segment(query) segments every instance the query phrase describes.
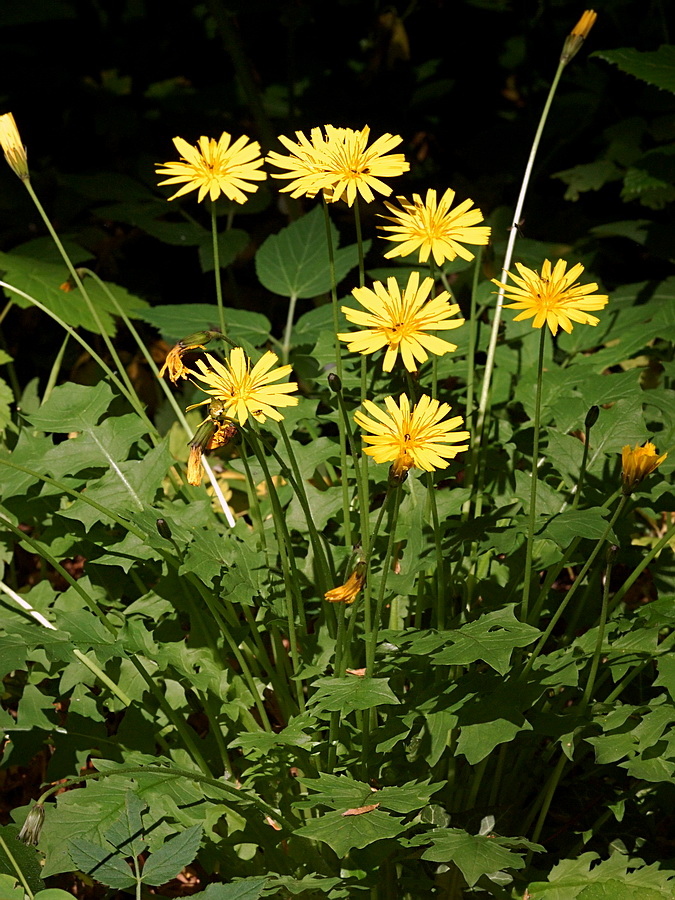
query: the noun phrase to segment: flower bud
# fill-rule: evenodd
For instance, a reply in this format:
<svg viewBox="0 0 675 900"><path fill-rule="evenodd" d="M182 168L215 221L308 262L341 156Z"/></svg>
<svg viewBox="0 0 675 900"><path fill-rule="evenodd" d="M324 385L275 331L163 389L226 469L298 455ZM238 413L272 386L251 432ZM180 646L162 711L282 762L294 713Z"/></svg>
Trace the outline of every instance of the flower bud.
<svg viewBox="0 0 675 900"><path fill-rule="evenodd" d="M585 419L585 428L588 432L594 426L598 419L599 415L599 408L597 405L593 405L589 409Z"/></svg>
<svg viewBox="0 0 675 900"><path fill-rule="evenodd" d="M158 518L156 521L157 530L160 536L167 540L171 540L172 534L170 527L166 521L166 520L162 518Z"/></svg>
<svg viewBox="0 0 675 900"><path fill-rule="evenodd" d="M330 388L333 392L338 393L342 390L342 383L340 377L336 373L332 372L328 376L328 384Z"/></svg>
<svg viewBox="0 0 675 900"><path fill-rule="evenodd" d="M597 13L593 10L586 10L571 32L566 39L561 56L561 62L567 64L576 54L580 50L583 43L595 22L597 18Z"/></svg>
<svg viewBox="0 0 675 900"><path fill-rule="evenodd" d="M18 840L25 844L34 846L38 844L45 817L44 805L38 803L30 810L22 828L17 836Z"/></svg>
<svg viewBox="0 0 675 900"><path fill-rule="evenodd" d="M21 141L20 135L12 113L11 112L0 116L0 143L7 162L18 177L25 181L29 181L29 172L27 162L27 152Z"/></svg>
<svg viewBox="0 0 675 900"><path fill-rule="evenodd" d="M651 442L646 442L643 446L637 445L632 450L629 444L622 448L622 479L623 483L622 492L627 496L667 458L667 453L659 457L655 447Z"/></svg>

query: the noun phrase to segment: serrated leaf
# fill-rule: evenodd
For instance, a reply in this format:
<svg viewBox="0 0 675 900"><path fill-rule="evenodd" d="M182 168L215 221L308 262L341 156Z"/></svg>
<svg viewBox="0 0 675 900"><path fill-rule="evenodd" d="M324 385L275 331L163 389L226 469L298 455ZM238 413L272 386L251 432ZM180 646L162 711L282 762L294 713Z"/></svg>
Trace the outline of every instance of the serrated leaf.
<svg viewBox="0 0 675 900"><path fill-rule="evenodd" d="M472 835L462 829L449 828L416 836L409 841L410 846L422 846L431 843L431 847L422 853L422 858L441 863L454 862L461 871L470 887L474 886L482 875L490 874L505 868L522 869L525 865L522 855L512 852L508 845L518 843L526 849L544 850L538 845L532 844L524 839L503 839L496 835Z"/></svg>
<svg viewBox="0 0 675 900"><path fill-rule="evenodd" d="M323 209L317 205L313 210L281 230L278 234L269 236L258 250L255 260L257 275L263 286L272 292L286 297L311 298L330 291L331 285L330 269ZM339 238L335 225L330 225L334 254L336 283L340 282L350 270L358 264L358 250L356 245L337 250Z"/></svg>
<svg viewBox="0 0 675 900"><path fill-rule="evenodd" d="M381 705L396 704L400 703L389 686L389 680L382 678L352 677L342 678L321 678L312 683L312 687L317 689L310 702L321 709L331 711L341 711L346 712L373 708Z"/></svg>
<svg viewBox="0 0 675 900"><path fill-rule="evenodd" d="M129 887L135 883L135 879L127 863L115 855L115 851L110 847L106 849L86 839L79 838L68 841L68 851L75 864L81 871L105 885L113 888L122 889Z"/></svg>
<svg viewBox="0 0 675 900"><path fill-rule="evenodd" d="M62 433L88 431L92 433L100 418L108 409L114 396L110 386L102 381L93 386L87 386L70 383L55 387L47 401L35 412L30 415L29 420L34 427L44 431Z"/></svg>
<svg viewBox="0 0 675 900"><path fill-rule="evenodd" d="M329 845L339 857L343 857L352 849L366 847L379 840L395 837L405 831L407 827L402 820L377 809L365 814L356 816L345 816L339 811L330 812L296 830L293 835L320 841Z"/></svg>
<svg viewBox="0 0 675 900"><path fill-rule="evenodd" d="M629 48L596 51L590 55L604 60L615 65L621 70L660 89L675 93L675 46L669 45L662 45L658 50L644 52Z"/></svg>
<svg viewBox="0 0 675 900"><path fill-rule="evenodd" d="M82 327L93 333L102 333L78 287L65 293L60 286L68 279L68 271L64 263L52 263L14 253L0 253L0 270L4 272L3 280L37 300L72 327ZM113 337L116 332L115 316L118 312L103 288L90 279L85 282L85 288L105 333ZM119 285L107 283L107 288L127 315L132 318L136 317L139 310L148 306L146 302L131 294ZM21 308L31 308L31 301L12 291L10 295L14 303Z"/></svg>
<svg viewBox="0 0 675 900"><path fill-rule="evenodd" d="M553 540L563 549L567 547L577 537L599 540L605 532L608 524L606 520L610 510L599 506L584 510L569 510L556 516L548 522L545 529L537 536ZM609 540L617 540L611 531L607 538Z"/></svg>
<svg viewBox="0 0 675 900"><path fill-rule="evenodd" d="M194 825L165 842L158 850L151 855L144 865L142 873L142 879L145 884L156 886L164 883L177 875L185 866L194 861L201 839L203 830L201 825Z"/></svg>
<svg viewBox="0 0 675 900"><path fill-rule="evenodd" d="M219 330L219 313L216 305L194 303L196 304L178 304L167 306L159 306L143 310L138 317L156 327L168 342L174 343L198 330ZM261 346L269 340L271 325L269 319L260 313L247 310L237 310L226 308L225 313L228 336L236 342L248 342L257 347ZM215 343L207 346L207 350L219 351L221 344Z"/></svg>
<svg viewBox="0 0 675 900"><path fill-rule="evenodd" d="M251 877L228 884L210 884L204 891L190 896L201 900L258 900L269 881L268 877ZM336 883L340 879L325 879Z"/></svg>
<svg viewBox="0 0 675 900"><path fill-rule="evenodd" d="M516 648L527 646L535 641L541 633L538 629L516 620L512 607L483 615L478 620L466 624L454 632L446 632L448 642L452 645L435 654L433 660L436 665L467 665L481 659L503 676L508 670L512 651Z"/></svg>
<svg viewBox="0 0 675 900"><path fill-rule="evenodd" d="M134 793L130 791L125 796L125 808L120 818L115 821L105 833L105 839L117 849L121 855L137 857L148 847L142 836L143 832L142 813L148 806Z"/></svg>

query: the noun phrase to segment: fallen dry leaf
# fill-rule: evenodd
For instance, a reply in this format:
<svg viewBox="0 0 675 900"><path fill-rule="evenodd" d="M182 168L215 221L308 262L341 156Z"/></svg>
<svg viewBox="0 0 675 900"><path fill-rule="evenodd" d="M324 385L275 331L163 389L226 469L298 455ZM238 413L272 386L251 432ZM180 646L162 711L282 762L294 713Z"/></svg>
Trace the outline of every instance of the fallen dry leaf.
<svg viewBox="0 0 675 900"><path fill-rule="evenodd" d="M376 803L356 808L352 808L345 811L342 814L343 817L361 815L372 811L378 808L380 804Z"/></svg>

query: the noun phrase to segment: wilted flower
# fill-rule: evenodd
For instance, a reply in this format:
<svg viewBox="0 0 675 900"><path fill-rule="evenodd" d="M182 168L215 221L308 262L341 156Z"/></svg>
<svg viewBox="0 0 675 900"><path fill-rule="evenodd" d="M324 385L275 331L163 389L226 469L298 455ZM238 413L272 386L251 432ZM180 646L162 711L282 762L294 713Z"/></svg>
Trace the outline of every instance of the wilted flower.
<svg viewBox="0 0 675 900"><path fill-rule="evenodd" d="M29 180L29 174L26 149L22 143L12 112L0 115L0 143L7 162L18 177L23 180Z"/></svg>
<svg viewBox="0 0 675 900"><path fill-rule="evenodd" d="M224 365L209 354L195 363L200 372L191 373L199 380L205 382L206 387L199 385L202 390L222 402L224 416L238 420L241 425L246 424L249 414L262 424L268 417L280 422L284 417L274 407L296 406L299 398L286 396L297 390L297 383L291 382L278 385L272 384L289 375L293 368L288 364L271 370L278 360L277 355L268 350L251 369L251 361L240 347L234 347Z"/></svg>
<svg viewBox="0 0 675 900"><path fill-rule="evenodd" d="M202 471L202 457L206 452L228 444L238 433L237 427L231 423L222 421L224 405L219 399L209 402L209 416L200 423L190 443L190 452L187 467L187 479L189 484L196 486L201 485Z"/></svg>
<svg viewBox="0 0 675 900"><path fill-rule="evenodd" d="M437 266L442 266L445 260L453 260L458 256L470 262L475 256L463 244L483 245L488 243L491 231L488 226L477 226L483 219L482 213L469 198L451 210L455 194L451 189L446 190L441 199L437 202L436 191L429 189L424 202L419 194L414 194L412 202L401 196L397 197L401 210L386 201L385 205L392 215L380 217L395 224L377 227L392 234L382 235L386 240L398 242L397 246L385 253L385 258L405 257L419 249L419 264L426 263L431 254Z"/></svg>
<svg viewBox="0 0 675 900"><path fill-rule="evenodd" d="M360 562L356 567L349 577L346 583L330 590L325 593L325 600L332 603L343 602L347 604L351 604L362 589L365 582L365 574L366 568L364 562Z"/></svg>
<svg viewBox="0 0 675 900"><path fill-rule="evenodd" d="M654 445L650 442L646 442L642 447L638 443L633 450L628 444L622 448L622 468L623 494L628 495L667 458L668 453L658 456Z"/></svg>
<svg viewBox="0 0 675 900"><path fill-rule="evenodd" d="M513 321L518 321L533 317L533 327L540 328L547 324L554 336L560 326L568 333L572 332L574 322L596 326L600 320L596 317L588 314L588 310L601 310L608 302L608 295L590 296L599 288L595 282L585 285L573 283L584 270L583 264L576 264L566 273L567 262L559 259L552 270L550 260L545 260L541 274L516 262L520 276L508 273L515 286L492 279L493 283L504 289L506 298L517 301L511 304L506 304L506 308L523 310Z"/></svg>
<svg viewBox="0 0 675 900"><path fill-rule="evenodd" d="M205 345L215 338L224 338L224 335L216 331L202 331L193 334L177 342L168 354L162 367L159 372L159 378L168 372L170 380L175 384L180 378L187 379L192 372L183 365L182 358L185 353L197 349L205 350Z"/></svg>
<svg viewBox="0 0 675 900"><path fill-rule="evenodd" d="M25 844L34 846L38 844L45 817L45 810L43 804L36 803L29 812L22 828L16 838Z"/></svg>
<svg viewBox="0 0 675 900"><path fill-rule="evenodd" d="M264 162L260 154L260 144L256 141L250 142L246 135L241 136L231 145L231 134L224 131L218 141L204 136L200 137L196 147L179 137L173 138L173 142L181 157L181 161L164 163L157 168L157 174L168 176L160 185L185 183L169 200L198 189L198 202L202 201L207 194L213 202L222 194L242 205L248 198L245 191L251 193L258 191L258 186L249 182L266 180L267 174L259 169Z"/></svg>
<svg viewBox="0 0 675 900"><path fill-rule="evenodd" d="M463 417L457 416L443 421L452 408L424 394L411 410L407 395L401 394L397 405L392 396L385 398L386 412L369 400L364 400L363 405L372 418L357 410L354 415L355 420L362 430L369 433L363 434L363 440L373 446L365 447L365 453L373 457L376 463L395 462L394 469L401 474L413 466L428 471L446 468L451 460L460 452L468 449L468 443L461 446L449 446L470 439L469 431L454 431L463 423Z"/></svg>
<svg viewBox="0 0 675 900"><path fill-rule="evenodd" d="M370 354L387 347L383 362L384 371L391 372L399 351L407 371L413 372L428 359L427 350L439 356L457 349L456 345L428 333L430 331L455 329L465 323L463 318L451 319L460 310L458 305L449 303L450 295L445 290L432 300L428 299L433 287L433 279L429 277L420 284L419 272L412 272L402 295L395 277L388 278L386 288L382 282L375 282L372 289L364 287L353 289L352 293L365 311L343 306L342 310L349 321L361 326L366 330L338 334L339 339L347 342L349 351Z"/></svg>

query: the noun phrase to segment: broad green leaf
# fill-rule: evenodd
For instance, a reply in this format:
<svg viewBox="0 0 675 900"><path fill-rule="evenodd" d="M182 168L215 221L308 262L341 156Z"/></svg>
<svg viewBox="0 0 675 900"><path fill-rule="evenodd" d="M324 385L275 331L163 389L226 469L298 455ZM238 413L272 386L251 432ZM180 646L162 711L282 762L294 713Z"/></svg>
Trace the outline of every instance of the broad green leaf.
<svg viewBox="0 0 675 900"><path fill-rule="evenodd" d="M72 900L73 894L56 888L51 888L38 892L35 896L35 900ZM2 899L4 900L4 894ZM7 899L11 900L11 898Z"/></svg>
<svg viewBox="0 0 675 900"><path fill-rule="evenodd" d="M389 680L384 678L373 678L353 676L340 678L321 678L312 683L312 687L317 689L310 699L311 704L323 710L348 712L355 710L369 709L382 705L399 704L400 702L389 687Z"/></svg>
<svg viewBox="0 0 675 900"><path fill-rule="evenodd" d="M213 305L195 303L159 306L144 310L139 314L140 318L157 328L165 339L170 343L174 343L198 331L205 330L219 330L219 314L217 306ZM226 308L225 313L226 325L229 337L236 342L248 342L257 347L262 346L269 340L271 325L267 317L258 312ZM222 346L221 342L215 341L205 346L208 352L220 353Z"/></svg>
<svg viewBox="0 0 675 900"><path fill-rule="evenodd" d="M314 209L274 235L270 235L256 253L256 272L263 286L272 292L286 297L311 298L330 291L331 285L330 269L323 210L318 204ZM332 222L330 228L335 258L335 277L338 284L358 263L358 251L355 244L338 250L339 235Z"/></svg>
<svg viewBox="0 0 675 900"><path fill-rule="evenodd" d="M19 884L15 872L13 876L6 874L0 874L0 896L5 900L25 900L26 896L23 886ZM72 895L67 895L62 891L58 892L65 898L72 900Z"/></svg>
<svg viewBox="0 0 675 900"><path fill-rule="evenodd" d="M82 327L94 333L102 333L88 305L77 287L65 293L60 287L68 280L68 271L64 263L50 263L37 258L26 257L15 253L0 253L0 271L4 272L3 280L14 287L37 300L72 327ZM105 333L114 336L116 331L115 317L118 313L103 288L91 279L85 279L85 288ZM131 318L135 318L140 310L148 306L146 302L131 294L119 285L107 282L106 286L124 312ZM31 307L31 301L11 290L10 295L14 303L23 309Z"/></svg>
<svg viewBox="0 0 675 900"><path fill-rule="evenodd" d="M533 844L523 839L504 839L497 835L472 835L462 829L448 828L418 835L410 840L409 845L418 847L429 844L433 845L422 853L422 858L445 864L454 862L461 871L470 887L474 886L482 875L488 875L503 869L523 869L525 865L522 855L512 852L510 846L521 846L525 849L544 850L539 845Z"/></svg>
<svg viewBox="0 0 675 900"><path fill-rule="evenodd" d="M114 396L110 386L102 380L92 387L70 383L55 387L47 401L35 412L30 415L30 422L35 428L49 432L66 433L74 431L93 433L100 418L109 408Z"/></svg>
<svg viewBox="0 0 675 900"><path fill-rule="evenodd" d="M434 655L434 663L438 665L467 665L481 659L503 676L508 670L513 649L527 646L535 641L540 635L540 631L534 627L518 621L512 608L508 607L482 616L474 622L470 622L453 632L446 632L449 646Z"/></svg>
<svg viewBox="0 0 675 900"><path fill-rule="evenodd" d="M185 866L194 861L202 836L203 828L199 825L195 825L168 840L156 851L151 855L144 865L142 873L143 883L155 886L162 884L176 876Z"/></svg>
<svg viewBox="0 0 675 900"><path fill-rule="evenodd" d="M561 179L567 186L564 196L565 200L576 202L583 192L600 190L608 182L619 180L621 176L621 170L610 160L597 160L591 163L578 165L570 169L554 173L551 177Z"/></svg>
<svg viewBox="0 0 675 900"><path fill-rule="evenodd" d="M24 878L28 885L35 894L44 886L41 876L42 870L40 863L40 857L33 846L28 846L17 840L20 829L19 825L11 823L0 828L0 836L9 850L14 861L14 864L8 856L3 845L0 845L0 872L4 876L16 877L15 864L19 867ZM0 882L0 898L10 897L2 892Z"/></svg>
<svg viewBox="0 0 675 900"><path fill-rule="evenodd" d="M644 52L631 48L622 48L614 50L604 50L596 51L590 56L598 57L617 66L620 70L660 89L675 93L675 46L669 45L662 45L658 50Z"/></svg>
<svg viewBox="0 0 675 900"><path fill-rule="evenodd" d="M248 246L250 238L246 232L240 229L231 229L220 233L218 237L219 263L221 269L228 267ZM208 234L199 246L199 255L202 272L211 272L215 269L214 262L212 234Z"/></svg>
<svg viewBox="0 0 675 900"><path fill-rule="evenodd" d="M68 851L76 866L84 873L110 887L121 889L129 887L135 883L135 879L127 862L120 858L112 847L104 848L86 839L80 838L68 841Z"/></svg>
<svg viewBox="0 0 675 900"><path fill-rule="evenodd" d="M191 896L200 900L259 900L269 880L267 877L250 877L228 884L211 884L203 891ZM339 883L339 879L324 879L332 884Z"/></svg>
<svg viewBox="0 0 675 900"><path fill-rule="evenodd" d="M142 812L147 808L146 804L134 793L130 791L126 794L124 810L119 819L115 821L105 833L106 840L119 851L120 855L138 857L148 846L142 836L143 832Z"/></svg>
<svg viewBox="0 0 675 900"><path fill-rule="evenodd" d="M553 539L563 550L577 537L599 540L605 532L608 524L606 520L609 514L609 509L597 507L583 510L574 510L570 509L551 519L539 537ZM607 537L608 541L617 539L611 531Z"/></svg>
<svg viewBox="0 0 675 900"><path fill-rule="evenodd" d="M346 816L340 811L330 812L296 830L294 836L312 839L328 844L339 857L343 857L352 849L366 847L379 840L396 837L409 827L401 819L376 809L369 812Z"/></svg>
<svg viewBox="0 0 675 900"><path fill-rule="evenodd" d="M54 446L44 457L44 467L53 477L60 479L67 475L73 475L86 468L109 467L111 459L117 462L128 459L130 448L147 433L147 428L135 413L125 415L105 418L99 425L82 432L75 437Z"/></svg>
<svg viewBox="0 0 675 900"><path fill-rule="evenodd" d="M362 806L374 801L369 800L374 794L369 785L363 782L356 781L348 775L336 775L321 773L317 778L308 778L300 777L298 781L314 792L293 804L298 808L313 808L317 806L329 806L335 809Z"/></svg>
<svg viewBox="0 0 675 900"><path fill-rule="evenodd" d="M663 900L665 893L649 888L644 888L638 885L628 885L616 880L612 880L599 884L589 885L578 894L578 900Z"/></svg>

